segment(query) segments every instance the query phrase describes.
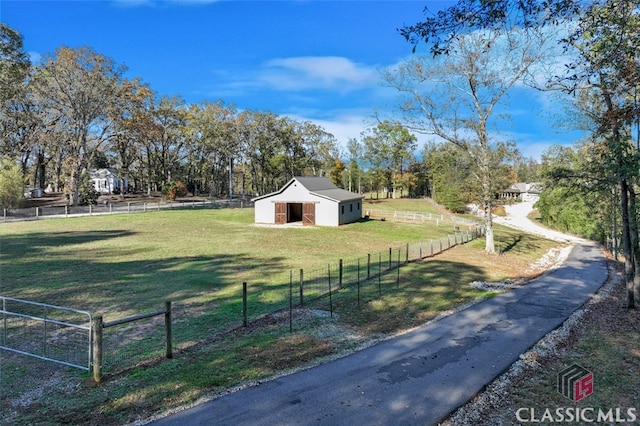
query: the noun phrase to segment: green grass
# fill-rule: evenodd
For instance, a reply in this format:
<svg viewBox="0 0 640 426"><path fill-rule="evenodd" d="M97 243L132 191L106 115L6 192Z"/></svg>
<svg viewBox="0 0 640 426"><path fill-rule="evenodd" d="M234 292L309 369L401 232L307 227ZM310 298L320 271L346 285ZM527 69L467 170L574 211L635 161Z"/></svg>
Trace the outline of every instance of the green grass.
<svg viewBox="0 0 640 426"><path fill-rule="evenodd" d="M320 268L341 258L350 259L404 245L408 242L425 241L450 234L454 226L367 221L336 228L285 229L252 227L253 210L204 210L199 209L1 224L0 229L0 264L2 271L0 295L57 304L105 314L107 320L160 308L165 300L174 300L174 338L178 345L174 359L134 365L119 374L108 374L99 386L93 385L89 376L73 369L64 374L63 383L48 387L35 381L43 371L66 369L16 355L0 359L3 385L0 402L8 407L8 401L28 394L36 386L43 394L21 410L16 424L122 424L189 403L244 382L263 379L277 372L306 365L321 357L352 349L361 340L339 339L325 333L332 327L355 332L362 339L415 326L438 314L475 298L493 296L468 287L469 281L502 279L515 276L556 243L496 226L496 240L506 248L500 257L483 254L484 239L455 248L427 261L413 263L401 269L399 283L395 271L383 277L379 288L376 279L363 283L360 308L355 297L355 285L333 294L338 319L295 317L291 334L286 316L260 322L232 333L222 332L241 323L240 285L243 280L263 290L250 293L250 300L269 300L269 277L293 270ZM128 351L158 351L143 339ZM314 302L308 307L328 312L327 297ZM426 202L416 204L415 211L428 211ZM148 329L140 325L139 335L148 335Z"/></svg>
<svg viewBox="0 0 640 426"><path fill-rule="evenodd" d="M136 214L67 219L52 219L33 222L7 223L0 226L2 278L2 295L106 313L116 308L125 312L157 308L166 300L197 303L220 300L236 293L244 280L252 286L268 285L271 278L304 268L310 270L323 267L340 259L361 256L412 242L441 237L452 231L452 227L427 227L420 225L373 221L362 222L335 228L274 229L252 226L253 210L178 210Z"/></svg>

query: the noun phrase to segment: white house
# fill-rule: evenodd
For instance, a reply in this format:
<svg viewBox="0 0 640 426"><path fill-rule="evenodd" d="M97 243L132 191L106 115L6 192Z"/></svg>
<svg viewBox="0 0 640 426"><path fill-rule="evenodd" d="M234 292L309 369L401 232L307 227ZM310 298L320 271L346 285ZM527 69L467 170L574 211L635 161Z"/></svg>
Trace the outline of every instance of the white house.
<svg viewBox="0 0 640 426"><path fill-rule="evenodd" d="M128 189L128 183L127 179L118 176L114 169L110 168L104 168L102 169L92 169L89 171L95 190L102 194L107 194L120 193Z"/></svg>
<svg viewBox="0 0 640 426"><path fill-rule="evenodd" d="M519 182L517 183L513 183L509 188L502 192L501 198L519 198L523 201L528 201L535 202L539 200L540 194L542 190L542 183L529 183Z"/></svg>
<svg viewBox="0 0 640 426"><path fill-rule="evenodd" d="M339 188L328 179L324 177L294 177L278 191L252 199L255 204L255 223L282 224L300 222L304 225L336 226L356 221L362 218L362 204L363 196Z"/></svg>

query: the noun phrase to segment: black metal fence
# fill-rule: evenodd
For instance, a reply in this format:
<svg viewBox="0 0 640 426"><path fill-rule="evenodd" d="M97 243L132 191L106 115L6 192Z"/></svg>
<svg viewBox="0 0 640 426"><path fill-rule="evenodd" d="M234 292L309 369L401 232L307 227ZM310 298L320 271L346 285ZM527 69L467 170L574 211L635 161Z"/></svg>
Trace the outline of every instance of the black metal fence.
<svg viewBox="0 0 640 426"><path fill-rule="evenodd" d="M247 325L269 314L280 311L286 314L287 309L321 304L323 308L333 313L333 296L342 289L353 289L354 304L359 304L360 286L370 289L376 286L378 296L382 293L382 280L388 281L392 273L397 287L400 277L400 268L408 263L434 256L455 246L469 242L484 235L483 227L458 233L433 240L410 243L401 246L351 259L341 259L322 268L292 270L266 280L258 285L239 283L236 296L231 298L234 302L223 305L204 305L181 307L178 303L173 303L173 344L177 351L188 348ZM133 367L144 359L148 362L162 356L164 345L161 319L144 324L122 325L104 330L103 356L105 361L103 369L111 374ZM288 317L291 322L291 310Z"/></svg>

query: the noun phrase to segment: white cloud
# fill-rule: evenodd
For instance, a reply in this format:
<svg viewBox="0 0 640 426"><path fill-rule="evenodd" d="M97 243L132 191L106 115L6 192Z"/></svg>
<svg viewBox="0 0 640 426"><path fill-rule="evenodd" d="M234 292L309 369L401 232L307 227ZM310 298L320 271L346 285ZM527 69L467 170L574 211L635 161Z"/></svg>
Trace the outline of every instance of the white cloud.
<svg viewBox="0 0 640 426"><path fill-rule="evenodd" d="M344 149L349 139L354 138L360 140L360 135L362 131L371 126L372 120L371 111L366 110L354 109L349 110L323 111L323 117L318 119L317 115L310 111L306 113L302 112L294 114L284 114L291 118L302 121L308 121L316 124L321 127L334 136Z"/></svg>
<svg viewBox="0 0 640 426"><path fill-rule="evenodd" d="M379 76L375 68L358 64L344 57L329 56L325 57L309 56L305 57L297 57L273 59L267 62L259 77L261 81L275 90L286 91L317 89L331 89L343 92L352 90L375 84L379 81Z"/></svg>
<svg viewBox="0 0 640 426"><path fill-rule="evenodd" d="M377 122L373 116L373 111L370 109L356 109L348 109L328 111L323 111L323 117L320 119L314 111L303 111L293 114L284 114L291 118L302 121L308 121L318 125L335 137L342 152L346 159L347 151L347 142L353 138L360 141L362 132L375 126ZM416 154L419 153L426 142L434 140L435 136L414 133L417 138L417 143Z"/></svg>

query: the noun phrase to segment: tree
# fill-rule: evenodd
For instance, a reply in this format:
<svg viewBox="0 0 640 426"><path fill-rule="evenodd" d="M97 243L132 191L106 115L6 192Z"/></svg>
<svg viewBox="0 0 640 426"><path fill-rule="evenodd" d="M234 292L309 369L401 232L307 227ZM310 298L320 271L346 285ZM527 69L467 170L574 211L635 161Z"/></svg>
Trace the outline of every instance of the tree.
<svg viewBox="0 0 640 426"><path fill-rule="evenodd" d="M460 37L472 31L479 30L486 30L499 33L508 33L514 29L537 30L546 25L557 25L562 22L572 19L579 14L584 1L580 0L458 0L455 4L439 11L435 15L430 12L428 8L424 8L425 20L412 25L402 27L399 31L404 38L414 45L414 52L419 44L424 43L429 46L431 53L435 56L450 53L452 46L459 42Z"/></svg>
<svg viewBox="0 0 640 426"><path fill-rule="evenodd" d="M542 175L545 180L544 188L536 205L541 217L542 223L553 228L566 232L605 243L607 228L613 218L611 212L616 212L615 205L611 205L611 194L615 183L603 176L598 176L590 166L595 158L602 159L598 152L602 152L598 145L586 141L575 148L558 146L554 146L547 150L543 155Z"/></svg>
<svg viewBox="0 0 640 426"><path fill-rule="evenodd" d="M78 184L78 205L96 205L100 194L96 191L92 180L88 171L84 170L81 174Z"/></svg>
<svg viewBox="0 0 640 426"><path fill-rule="evenodd" d="M240 117L240 126L239 131L245 160L249 163L250 178L255 194L258 195L268 193L277 189L279 183L272 160L278 152L278 141L276 137L276 132L278 123L276 115L272 113L265 113L254 111L244 111ZM282 178L286 181L286 176Z"/></svg>
<svg viewBox="0 0 640 426"><path fill-rule="evenodd" d="M603 167L603 172L613 172L618 179L623 248L625 259L625 278L627 289L627 307L632 308L640 294L640 278L636 272L640 269L640 248L636 204L637 166L631 160L638 157L637 152L640 147L640 120L638 116L638 53L640 46L637 2L612 0L491 0L460 0L457 4L415 25L403 28L400 33L416 47L422 40L430 44L432 53L436 55L449 52L449 45L462 34L470 30L489 29L507 32L514 28L535 29L550 23L556 24L563 20L573 20L578 23L576 31L562 41L568 49L577 49L581 59L567 66L567 74L558 80L561 89L570 95L587 91L590 98L601 97L594 105L601 112L591 115L597 127L596 136L604 137L610 149L612 161ZM630 130L635 123L637 134L637 142L635 148L629 142L633 139Z"/></svg>
<svg viewBox="0 0 640 426"><path fill-rule="evenodd" d="M329 172L329 180L337 186L342 187L342 180L343 174L346 170L345 164L340 160L336 158L334 168Z"/></svg>
<svg viewBox="0 0 640 426"><path fill-rule="evenodd" d="M211 196L227 192L231 194L231 190L228 185L233 172L233 165L241 156L241 151L238 122L239 118L234 106L228 106L221 101L214 103L206 103L190 106L186 129L189 134L186 147L188 157L189 178L196 189L200 186L200 191L209 188Z"/></svg>
<svg viewBox="0 0 640 426"><path fill-rule="evenodd" d="M22 198L24 186L23 175L20 167L16 162L11 160L8 158L2 158L0 161L0 208L5 209L10 209L18 207Z"/></svg>
<svg viewBox="0 0 640 426"><path fill-rule="evenodd" d="M28 80L31 65L28 56L23 50L23 43L22 36L4 23L0 23L0 155L6 155L13 158L20 158L22 166L22 173L27 174L27 165L34 150L39 136L43 128L41 118L29 95Z"/></svg>
<svg viewBox="0 0 640 426"><path fill-rule="evenodd" d="M153 138L156 127L151 114L151 108L153 104L155 95L148 85L143 83L139 78L124 82L122 93L122 105L118 114L111 116L114 123L114 136L109 140L108 152L112 157L113 166L121 176L134 176L132 188L141 187L140 178L142 165L141 161L144 144L149 138ZM119 194L124 199L124 192Z"/></svg>
<svg viewBox="0 0 640 426"><path fill-rule="evenodd" d="M19 32L11 28L6 23L0 23L0 105L4 105L7 102L15 98L22 90L31 65L28 55L23 50L23 39Z"/></svg>
<svg viewBox="0 0 640 426"><path fill-rule="evenodd" d="M638 181L640 135L634 147L632 126L640 124L640 108L638 104L640 93L639 51L640 47L640 13L636 3L611 0L604 0L591 3L580 18L576 30L564 40L565 45L577 53L577 59L567 67L567 73L555 78L551 86L570 94L575 94L584 113L595 124L594 141L603 151L603 161L597 165L598 173L616 178L618 182L627 293L627 307L635 308L635 300L640 294L640 278L637 273L640 269L640 240L638 236L638 221L636 207L636 188Z"/></svg>
<svg viewBox="0 0 640 426"><path fill-rule="evenodd" d="M416 146L417 138L399 123L386 120L380 122L373 128L363 132L363 157L375 171L380 184L391 190L394 198L398 197L397 190L401 189L401 183L410 159Z"/></svg>
<svg viewBox="0 0 640 426"><path fill-rule="evenodd" d="M485 252L495 253L491 213L495 195L501 185L495 180L505 160L515 153L512 142L502 139L497 139L496 134L490 132L491 126L496 119L494 115L498 103L503 101L510 89L525 78L531 66L542 58L545 50L545 40L542 36L536 39L515 33L504 36L496 32L482 31L458 37L449 47L448 55L432 59L421 56L415 56L394 69L386 69L383 75L388 84L401 93L399 108L403 115L404 122L411 130L435 136L458 147L473 160L481 190L480 200L484 211L486 234Z"/></svg>
<svg viewBox="0 0 640 426"><path fill-rule="evenodd" d="M443 205L448 209L454 212L464 212L466 204L472 202L478 191L478 183L473 178L473 170L476 166L471 159L454 144L426 144L423 152L426 168L429 174L431 196L436 202Z"/></svg>
<svg viewBox="0 0 640 426"><path fill-rule="evenodd" d="M125 67L115 65L113 60L86 47L75 49L63 47L56 51L55 56L45 56L42 65L38 67L33 77L32 89L37 101L57 125L60 133L65 135L69 169L69 188L71 205L79 204L78 187L81 175L87 169L92 151L97 149L113 135L113 128L111 118L114 114L113 109L120 106L121 92Z"/></svg>

